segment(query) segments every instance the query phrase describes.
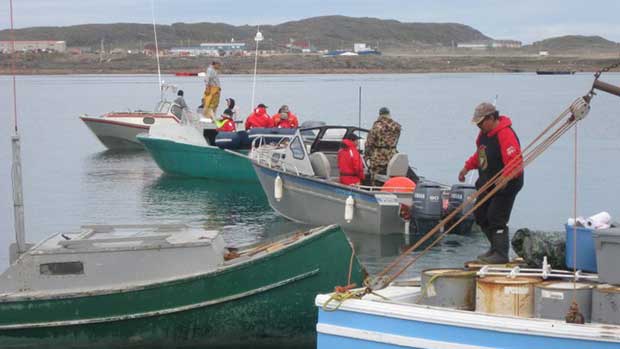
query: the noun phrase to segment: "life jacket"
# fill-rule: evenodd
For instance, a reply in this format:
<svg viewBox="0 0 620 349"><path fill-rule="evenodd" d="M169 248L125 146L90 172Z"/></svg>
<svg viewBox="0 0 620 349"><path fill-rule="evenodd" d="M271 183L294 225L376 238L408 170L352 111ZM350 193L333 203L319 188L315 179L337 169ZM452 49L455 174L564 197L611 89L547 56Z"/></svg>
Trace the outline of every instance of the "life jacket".
<svg viewBox="0 0 620 349"><path fill-rule="evenodd" d="M364 178L364 173L363 162L354 142L348 139L343 139L342 143L345 146L341 148L338 153L338 165L340 176L340 183L350 185L360 183Z"/></svg>
<svg viewBox="0 0 620 349"><path fill-rule="evenodd" d="M289 112L288 114L288 118L287 119L283 119L281 118L280 113L274 114L272 118L274 121L275 127L280 128L298 128L299 126L297 117L293 114Z"/></svg>
<svg viewBox="0 0 620 349"><path fill-rule="evenodd" d="M273 120L267 113L265 108L259 107L254 110L254 112L247 117L245 124L245 129L248 130L252 128L271 128L275 127Z"/></svg>
<svg viewBox="0 0 620 349"><path fill-rule="evenodd" d="M227 117L223 117L221 120L221 124L217 129L217 131L230 132L234 132L236 131L236 127L235 123L232 119Z"/></svg>

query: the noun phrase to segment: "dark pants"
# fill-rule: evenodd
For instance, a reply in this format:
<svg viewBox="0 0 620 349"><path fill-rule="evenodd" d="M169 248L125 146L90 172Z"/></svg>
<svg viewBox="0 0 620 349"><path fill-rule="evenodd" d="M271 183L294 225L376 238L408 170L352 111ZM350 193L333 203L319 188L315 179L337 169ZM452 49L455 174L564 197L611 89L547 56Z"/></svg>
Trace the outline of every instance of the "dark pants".
<svg viewBox="0 0 620 349"><path fill-rule="evenodd" d="M523 174L507 183L506 187L500 190L496 194L475 210L474 214L476 222L484 232L507 228L514 202L518 193L523 186L524 182ZM477 183L477 187L482 186L483 183Z"/></svg>

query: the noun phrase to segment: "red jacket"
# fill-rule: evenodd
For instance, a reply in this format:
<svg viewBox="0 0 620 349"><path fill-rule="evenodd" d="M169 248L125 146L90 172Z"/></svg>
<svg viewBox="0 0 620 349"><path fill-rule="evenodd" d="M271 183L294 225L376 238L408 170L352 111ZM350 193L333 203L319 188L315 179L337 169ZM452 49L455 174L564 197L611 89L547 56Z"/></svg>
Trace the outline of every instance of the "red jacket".
<svg viewBox="0 0 620 349"><path fill-rule="evenodd" d="M252 128L274 128L275 126L273 121L271 117L267 113L265 108L260 107L255 109L253 113L248 116L245 123L245 129L248 130Z"/></svg>
<svg viewBox="0 0 620 349"><path fill-rule="evenodd" d="M272 117L273 120L276 128L299 128L298 119L293 113L288 112L288 119L281 119L280 117L280 113L274 114Z"/></svg>
<svg viewBox="0 0 620 349"><path fill-rule="evenodd" d="M358 150L354 142L348 139L343 139L342 142L345 147L341 147L338 153L338 164L340 175L340 183L350 185L360 183L364 178L364 173L363 162Z"/></svg>
<svg viewBox="0 0 620 349"><path fill-rule="evenodd" d="M476 141L477 151L465 162L465 168L469 170L478 169L483 172L488 169L493 172L502 171L502 175L506 176L510 175L511 171L522 166L523 162L519 140L511 127L512 125L511 119L506 116L499 116L499 125L485 135L479 133ZM481 144L482 140L493 139L495 138L499 147L496 151L502 156L493 156L494 149L491 147L494 143ZM514 158L518 158L511 166L507 166ZM481 163L480 158L481 154L485 160ZM518 175L522 173L522 170L513 175ZM488 174L493 175L494 173Z"/></svg>
<svg viewBox="0 0 620 349"><path fill-rule="evenodd" d="M236 125L234 121L230 118L226 117L227 118L223 118L224 122L218 129L217 127L217 131L230 132L235 132L236 130Z"/></svg>

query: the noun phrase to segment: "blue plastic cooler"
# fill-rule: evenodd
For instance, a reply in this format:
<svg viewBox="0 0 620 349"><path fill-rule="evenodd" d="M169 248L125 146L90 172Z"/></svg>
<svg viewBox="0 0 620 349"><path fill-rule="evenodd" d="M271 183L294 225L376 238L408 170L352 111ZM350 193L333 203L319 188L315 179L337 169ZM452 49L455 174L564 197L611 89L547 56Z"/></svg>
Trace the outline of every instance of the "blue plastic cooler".
<svg viewBox="0 0 620 349"><path fill-rule="evenodd" d="M597 266L594 242L592 236L592 230L584 227L574 227L569 225L565 225L566 231L566 254L565 261L567 269L572 269L575 258L574 253L574 244L575 238L574 229L576 229L576 269L591 272L597 272Z"/></svg>

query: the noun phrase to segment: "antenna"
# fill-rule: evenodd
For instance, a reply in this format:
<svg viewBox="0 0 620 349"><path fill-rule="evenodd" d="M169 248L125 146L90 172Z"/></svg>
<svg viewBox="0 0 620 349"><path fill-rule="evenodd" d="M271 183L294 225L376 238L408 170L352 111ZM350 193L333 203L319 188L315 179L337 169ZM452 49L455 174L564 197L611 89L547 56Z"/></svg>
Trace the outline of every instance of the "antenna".
<svg viewBox="0 0 620 349"><path fill-rule="evenodd" d="M155 17L155 6L154 4L155 0L151 0L152 14L152 19L154 36L157 66L158 76L160 95L160 100L163 101L163 90L162 85L163 87L161 76L160 62L159 57L158 42L156 30Z"/></svg>
<svg viewBox="0 0 620 349"><path fill-rule="evenodd" d="M250 110L251 112L254 108L255 96L256 78L257 70L257 66L258 50L259 42L263 40L264 39L262 34L260 31L260 26L257 26L257 31L256 35L254 39L256 41L255 54L254 71L253 80L252 93L252 97L250 106Z"/></svg>
<svg viewBox="0 0 620 349"><path fill-rule="evenodd" d="M11 61L13 100L14 123L11 137L12 145L12 170L11 174L13 194L14 220L14 225L16 240L16 252L18 256L26 252L28 248L25 239L25 223L24 216L23 193L22 175L21 166L21 152L20 139L17 118L16 86L15 67L15 61L16 57L15 48L15 40L13 14L13 1L10 0L10 24L11 46Z"/></svg>

